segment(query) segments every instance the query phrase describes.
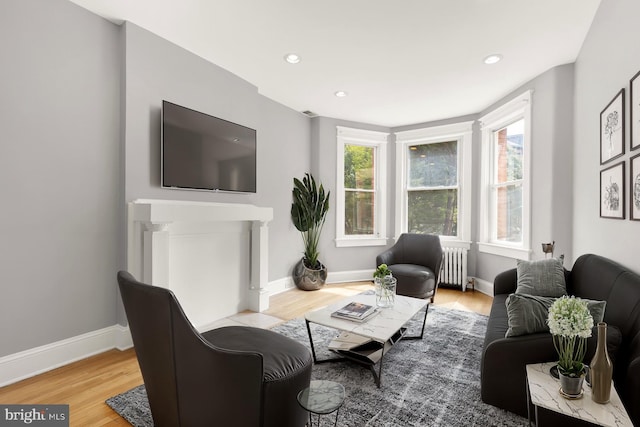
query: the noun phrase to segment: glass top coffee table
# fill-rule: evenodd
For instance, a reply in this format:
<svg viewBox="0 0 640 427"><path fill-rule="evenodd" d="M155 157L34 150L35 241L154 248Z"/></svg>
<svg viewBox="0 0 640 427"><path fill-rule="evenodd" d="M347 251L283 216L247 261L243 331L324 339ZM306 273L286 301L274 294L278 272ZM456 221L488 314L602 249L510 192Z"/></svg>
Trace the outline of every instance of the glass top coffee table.
<svg viewBox="0 0 640 427"><path fill-rule="evenodd" d="M332 362L349 359L369 367L373 375L377 386L381 386L382 363L385 352L402 339L422 339L428 311L429 300L420 299L396 295L394 307L384 308L379 308L380 313L361 323L349 320L332 317L331 314L351 302L358 302L375 306L375 296L372 292L353 296L323 308L306 313L305 317L314 363ZM329 344L329 349L342 356L333 358L319 360L316 355L310 323L314 323L341 331L339 336ZM406 324L424 308L424 316L420 336L406 336ZM375 365L379 365L376 373Z"/></svg>

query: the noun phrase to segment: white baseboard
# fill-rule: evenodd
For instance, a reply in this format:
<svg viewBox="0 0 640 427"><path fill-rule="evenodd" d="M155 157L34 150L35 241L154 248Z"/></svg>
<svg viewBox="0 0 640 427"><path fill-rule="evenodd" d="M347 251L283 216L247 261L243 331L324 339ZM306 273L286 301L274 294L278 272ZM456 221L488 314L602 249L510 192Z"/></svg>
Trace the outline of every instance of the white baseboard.
<svg viewBox="0 0 640 427"><path fill-rule="evenodd" d="M278 279L274 281L269 282L268 286L269 296L275 295L295 287L292 277L286 277L284 278Z"/></svg>
<svg viewBox="0 0 640 427"><path fill-rule="evenodd" d="M128 326L123 326L119 324L113 325L114 331L114 345L117 350L123 351L133 347L133 343L130 331Z"/></svg>
<svg viewBox="0 0 640 427"><path fill-rule="evenodd" d="M341 272L329 272L326 282L327 284L336 283L367 281L372 280L374 269L368 270L345 271ZM292 277L286 277L269 282L268 286L269 296L275 295L296 287L295 286Z"/></svg>
<svg viewBox="0 0 640 427"><path fill-rule="evenodd" d="M105 328L42 346L16 353L0 358L0 387L31 377L114 348L114 343L122 333L122 326L118 325Z"/></svg>
<svg viewBox="0 0 640 427"><path fill-rule="evenodd" d="M328 272L327 283L342 283L347 282L368 281L372 281L374 269L373 268L368 270L344 271L340 272Z"/></svg>
<svg viewBox="0 0 640 427"><path fill-rule="evenodd" d="M476 277L475 279L474 277L475 283L475 289L491 297L493 297L493 283ZM469 290L469 286L467 286L467 290Z"/></svg>

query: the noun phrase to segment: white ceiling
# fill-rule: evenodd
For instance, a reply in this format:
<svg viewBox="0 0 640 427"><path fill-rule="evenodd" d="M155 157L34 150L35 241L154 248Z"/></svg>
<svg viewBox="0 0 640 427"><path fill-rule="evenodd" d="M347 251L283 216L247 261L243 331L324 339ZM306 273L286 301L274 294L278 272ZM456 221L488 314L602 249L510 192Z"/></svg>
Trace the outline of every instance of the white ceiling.
<svg viewBox="0 0 640 427"><path fill-rule="evenodd" d="M257 86L260 93L297 111L310 110L318 115L392 127L460 116L479 112L532 78L555 66L575 61L601 0L191 0L70 0L81 6L117 23L126 20L146 29L206 59ZM493 53L501 53L505 58L496 65L485 65L482 58ZM297 52L303 60L293 66L282 59L288 52ZM349 93L344 99L333 96L338 89Z"/></svg>

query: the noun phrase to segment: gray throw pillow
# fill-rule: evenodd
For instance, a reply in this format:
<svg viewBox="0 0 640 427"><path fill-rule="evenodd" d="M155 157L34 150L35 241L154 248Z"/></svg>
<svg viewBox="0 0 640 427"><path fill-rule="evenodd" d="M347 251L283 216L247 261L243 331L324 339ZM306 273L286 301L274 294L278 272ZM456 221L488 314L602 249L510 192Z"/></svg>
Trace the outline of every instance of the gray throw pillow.
<svg viewBox="0 0 640 427"><path fill-rule="evenodd" d="M505 302L507 310L508 320L508 328L505 337L511 337L541 332L546 332L550 330L547 323L549 309L553 303L558 298L536 296L524 294L510 294ZM606 305L606 301L599 301L582 299L586 301L594 322L594 326L603 321Z"/></svg>
<svg viewBox="0 0 640 427"><path fill-rule="evenodd" d="M566 287L563 264L563 256L556 258L552 258L541 260L531 261L517 260L517 287L515 293L549 297L558 297L567 294Z"/></svg>
<svg viewBox="0 0 640 427"><path fill-rule="evenodd" d="M504 337L511 337L547 331L550 329L547 324L548 312L549 308L555 299L551 297L542 297L523 294L511 294L507 297L506 304L508 319L508 328Z"/></svg>

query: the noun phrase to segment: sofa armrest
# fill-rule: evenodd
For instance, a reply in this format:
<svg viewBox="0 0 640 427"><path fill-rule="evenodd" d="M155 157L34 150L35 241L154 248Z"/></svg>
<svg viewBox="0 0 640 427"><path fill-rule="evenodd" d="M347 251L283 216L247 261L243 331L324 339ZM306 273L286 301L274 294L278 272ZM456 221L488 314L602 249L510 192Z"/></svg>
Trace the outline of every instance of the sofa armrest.
<svg viewBox="0 0 640 427"><path fill-rule="evenodd" d="M618 392L622 391L624 398L623 402L628 413L634 425L638 425L640 422L640 407L637 403L640 396L640 357L634 360L629 364L629 368L626 375L624 384L616 383L616 388Z"/></svg>
<svg viewBox="0 0 640 427"><path fill-rule="evenodd" d="M494 295L505 294L510 294L515 292L517 285L517 269L513 269L507 270L497 275L494 280Z"/></svg>
<svg viewBox="0 0 640 427"><path fill-rule="evenodd" d="M487 344L482 355L481 370L481 397L484 402L510 411L527 417L526 378L526 364L557 361L557 355L550 333L539 333L524 336L497 339Z"/></svg>

